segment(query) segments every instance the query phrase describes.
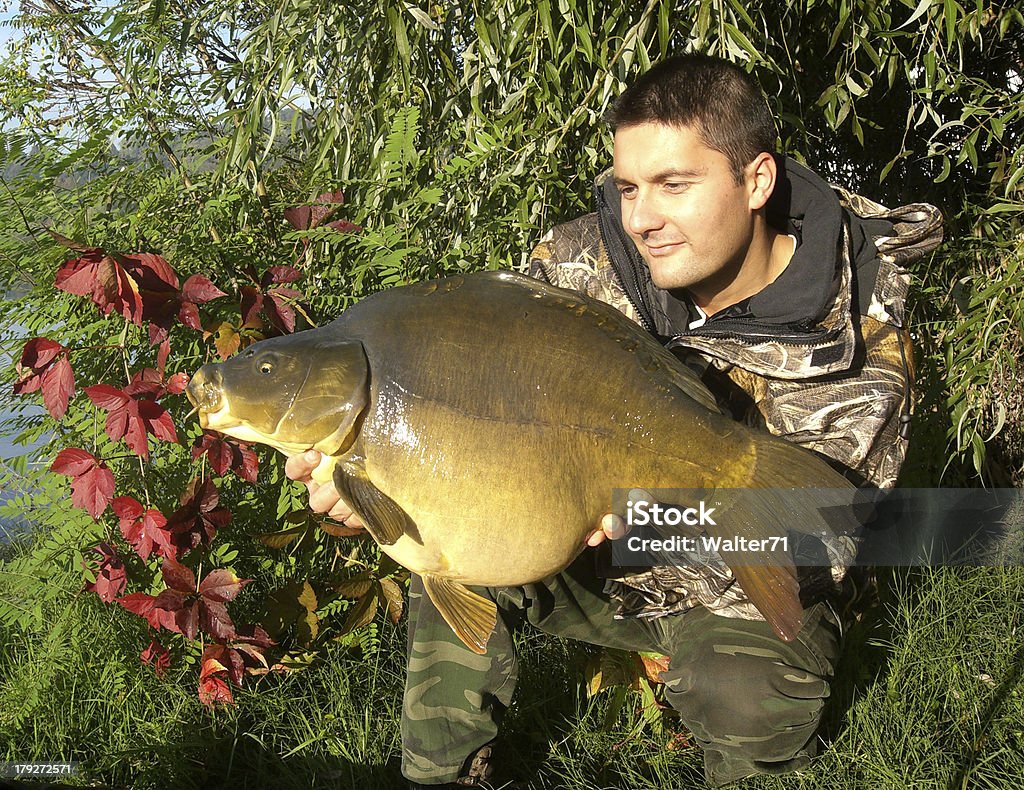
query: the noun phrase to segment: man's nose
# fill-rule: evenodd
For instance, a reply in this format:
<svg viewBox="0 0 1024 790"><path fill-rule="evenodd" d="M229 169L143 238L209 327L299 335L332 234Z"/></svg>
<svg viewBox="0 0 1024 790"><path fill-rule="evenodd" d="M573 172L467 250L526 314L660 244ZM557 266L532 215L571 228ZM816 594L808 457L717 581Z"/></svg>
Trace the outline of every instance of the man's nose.
<svg viewBox="0 0 1024 790"><path fill-rule="evenodd" d="M627 203L628 207L624 212L624 219L627 230L633 235L642 237L651 232L659 229L664 225L664 220L654 201L647 196L638 196Z"/></svg>

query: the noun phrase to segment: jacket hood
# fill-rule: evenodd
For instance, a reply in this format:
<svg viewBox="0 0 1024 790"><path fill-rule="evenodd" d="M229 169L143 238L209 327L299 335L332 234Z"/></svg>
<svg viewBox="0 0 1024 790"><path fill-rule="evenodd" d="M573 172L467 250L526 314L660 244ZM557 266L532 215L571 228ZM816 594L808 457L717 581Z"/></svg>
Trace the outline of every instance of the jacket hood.
<svg viewBox="0 0 1024 790"><path fill-rule="evenodd" d="M897 265L932 251L941 240L941 217L935 208L921 203L893 211L831 185L797 161L776 155L778 170L777 184L766 207L766 219L776 229L797 237L797 248L786 270L762 291L712 316L698 329L688 329L694 310L689 300L658 288L651 282L649 269L622 225L619 193L606 172L594 184L600 230L609 258L642 323L673 346L685 346L760 374L784 378L801 378L848 369L855 351L854 312L865 315L884 312L884 321L901 324L906 275ZM878 285L891 292L887 300L878 300ZM905 280L895 293L889 279L894 277ZM883 301L896 307L886 312ZM880 273L888 280L881 284Z"/></svg>

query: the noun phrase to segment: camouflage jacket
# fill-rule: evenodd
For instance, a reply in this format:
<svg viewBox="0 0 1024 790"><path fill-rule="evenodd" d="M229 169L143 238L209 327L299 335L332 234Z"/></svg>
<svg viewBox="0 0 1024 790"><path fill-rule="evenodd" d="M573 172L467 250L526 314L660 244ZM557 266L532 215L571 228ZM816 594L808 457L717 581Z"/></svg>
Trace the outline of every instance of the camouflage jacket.
<svg viewBox="0 0 1024 790"><path fill-rule="evenodd" d="M649 271L621 226L617 193L606 172L595 184L597 211L552 229L531 253L530 275L554 285L577 290L612 305L650 331L699 372L726 412L821 454L859 486L892 487L906 452L911 403L912 357L903 312L910 279L903 265L934 250L941 241L941 215L928 204L914 204L891 210L826 182L793 160L777 157L780 178L767 208L769 223L797 237L797 249L786 271L759 294L709 318L701 328L689 329L694 308L651 284ZM659 567L609 583L609 591L622 601L621 614L652 618L702 605L721 614L746 618L761 618L726 568ZM835 568L831 577L838 582L844 569Z"/></svg>

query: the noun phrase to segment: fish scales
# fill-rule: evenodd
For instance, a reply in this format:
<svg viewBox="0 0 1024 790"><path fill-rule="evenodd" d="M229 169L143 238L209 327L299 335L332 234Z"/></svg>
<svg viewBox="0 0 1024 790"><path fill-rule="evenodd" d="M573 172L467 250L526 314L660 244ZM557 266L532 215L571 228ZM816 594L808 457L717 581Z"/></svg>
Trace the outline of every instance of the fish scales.
<svg viewBox="0 0 1024 790"><path fill-rule="evenodd" d="M324 328L261 342L225 363L201 368L188 389L205 426L292 452L314 446L327 454L324 469L382 547L395 560L423 576L428 595L463 640L479 653L494 622L493 604L466 587L519 585L541 580L565 568L582 549L586 537L612 507L613 489L736 489L780 486L835 487L850 485L814 455L767 434L755 432L722 415L697 377L624 315L595 300L512 273L485 272L387 290L362 300ZM780 555L776 562L749 568L731 565L747 594L783 638L792 639L800 628L800 609L791 559ZM768 498L754 513L737 513L751 535L777 534L788 514L770 510ZM284 398L301 377L300 395Z"/></svg>

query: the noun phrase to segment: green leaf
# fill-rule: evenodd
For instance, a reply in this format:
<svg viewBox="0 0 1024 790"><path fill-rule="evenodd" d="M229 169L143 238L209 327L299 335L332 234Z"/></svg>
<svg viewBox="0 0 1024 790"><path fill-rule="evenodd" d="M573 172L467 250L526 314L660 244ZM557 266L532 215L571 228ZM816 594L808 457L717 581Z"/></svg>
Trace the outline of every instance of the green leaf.
<svg viewBox="0 0 1024 790"><path fill-rule="evenodd" d="M537 4L537 12L541 27L544 33L547 38L552 52L554 51L554 45L556 42L556 38L552 23L551 8L550 0L540 0ZM545 65L552 65L549 60Z"/></svg>
<svg viewBox="0 0 1024 790"><path fill-rule="evenodd" d="M931 6L937 0L920 0L919 4L911 16L901 25L895 29L899 30L910 26L928 11Z"/></svg>
<svg viewBox="0 0 1024 790"><path fill-rule="evenodd" d="M413 18L423 27L429 30L439 30L438 26L431 18L428 13L417 7L412 5L406 5L406 9Z"/></svg>
<svg viewBox="0 0 1024 790"><path fill-rule="evenodd" d="M411 61L411 50L404 21L395 7L389 7L387 13L388 21L391 29L395 37L395 44L402 64L405 69L409 68Z"/></svg>

